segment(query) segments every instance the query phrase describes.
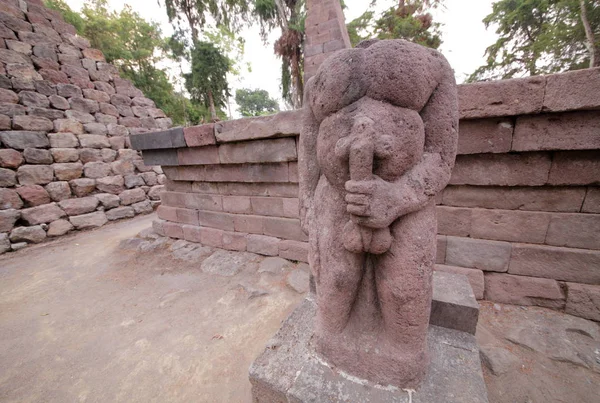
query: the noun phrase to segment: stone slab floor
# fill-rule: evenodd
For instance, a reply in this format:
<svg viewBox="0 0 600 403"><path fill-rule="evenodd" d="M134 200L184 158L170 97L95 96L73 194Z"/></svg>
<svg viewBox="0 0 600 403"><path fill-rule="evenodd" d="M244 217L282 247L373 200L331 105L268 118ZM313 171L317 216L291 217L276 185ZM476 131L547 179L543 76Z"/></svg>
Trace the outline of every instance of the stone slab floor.
<svg viewBox="0 0 600 403"><path fill-rule="evenodd" d="M172 243L163 238L130 239L151 226L151 215L111 224L91 232L82 232L0 257L0 402L251 402L247 368L286 317L301 300L306 289L307 268L278 258L264 258L253 254L222 252L180 241ZM540 308L523 308L483 303L480 324L477 335L482 347L485 375L491 402L596 402L600 392L600 340L598 324Z"/></svg>

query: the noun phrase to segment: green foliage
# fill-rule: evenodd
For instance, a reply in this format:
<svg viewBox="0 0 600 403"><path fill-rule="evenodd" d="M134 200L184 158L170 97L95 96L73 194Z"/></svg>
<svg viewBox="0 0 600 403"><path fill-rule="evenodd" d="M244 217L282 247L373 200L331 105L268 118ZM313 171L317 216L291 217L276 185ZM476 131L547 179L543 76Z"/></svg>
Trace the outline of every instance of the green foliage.
<svg viewBox="0 0 600 403"><path fill-rule="evenodd" d="M281 29L281 35L274 45L275 54L281 57L282 61L281 91L283 99L289 104L295 108L301 107L304 89L303 74L303 52L306 9L304 0L255 0L252 15L257 19L261 26L261 35L265 43L269 32L276 28Z"/></svg>
<svg viewBox="0 0 600 403"><path fill-rule="evenodd" d="M498 41L486 49L486 64L480 67L469 77L469 81L492 79L504 79L520 76L552 73L589 67L590 53L582 20L580 0L502 0L494 3L492 12L483 21L487 28L493 25L497 27L496 32L499 36ZM592 33L599 39L600 33L600 6L597 1L585 0L585 6ZM599 44L597 39L591 47L598 50Z"/></svg>
<svg viewBox="0 0 600 403"><path fill-rule="evenodd" d="M85 3L80 14L76 13L62 0L48 0L47 5L51 8L60 11L66 20L74 25L78 33L90 40L92 47L99 49L103 52L108 62L113 64L119 68L121 77L128 79L170 117L175 124L194 124L209 116L206 108L193 104L176 91L166 71L155 66L169 56L173 45L178 43L164 39L157 24L146 21L127 5L119 12L108 11L108 4L106 0L91 0Z"/></svg>
<svg viewBox="0 0 600 403"><path fill-rule="evenodd" d="M215 107L226 107L227 97L230 96L226 75L230 68L230 62L213 43L198 41L195 45L191 52L191 72L185 75L186 88L192 97L192 100L200 102L207 107L209 107L212 99Z"/></svg>
<svg viewBox="0 0 600 403"><path fill-rule="evenodd" d="M373 0L366 11L359 17L347 24L347 27L352 45L356 46L360 41L371 38L384 39L404 39L428 47L438 49L442 42L439 23L434 22L429 10L441 5L444 0L414 0L400 1L398 6L391 7L380 15L376 15L372 10L377 0Z"/></svg>
<svg viewBox="0 0 600 403"><path fill-rule="evenodd" d="M279 111L279 107L278 102L270 97L267 91L263 90L238 89L235 96L235 100L239 107L239 110L242 116L259 116L271 114Z"/></svg>

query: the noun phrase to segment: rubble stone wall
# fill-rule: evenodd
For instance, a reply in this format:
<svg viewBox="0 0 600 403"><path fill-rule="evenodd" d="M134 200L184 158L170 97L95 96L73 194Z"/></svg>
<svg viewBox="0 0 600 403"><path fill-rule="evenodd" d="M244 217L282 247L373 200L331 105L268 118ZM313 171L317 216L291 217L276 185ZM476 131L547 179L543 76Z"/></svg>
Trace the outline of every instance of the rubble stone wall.
<svg viewBox="0 0 600 403"><path fill-rule="evenodd" d="M461 116L458 155L450 184L438 198L439 231L437 269L468 275L477 297L505 303L543 306L600 321L600 68L562 74L459 86ZM146 165L163 165L167 180L155 228L161 234L232 250L243 250L307 262L307 238L301 231L298 218L297 135L301 126L300 112L296 111L265 117L244 119L132 137L134 148L142 149Z"/></svg>
<svg viewBox="0 0 600 403"><path fill-rule="evenodd" d="M171 120L127 80L121 79L115 66L108 64L100 51L90 48L89 41L76 35L74 27L65 23L59 13L45 8L40 0L0 0L0 253L65 234L71 230L98 227L109 221L153 211L153 204L158 203L164 177L160 167L145 166L139 153L130 148L129 134L170 128Z"/></svg>

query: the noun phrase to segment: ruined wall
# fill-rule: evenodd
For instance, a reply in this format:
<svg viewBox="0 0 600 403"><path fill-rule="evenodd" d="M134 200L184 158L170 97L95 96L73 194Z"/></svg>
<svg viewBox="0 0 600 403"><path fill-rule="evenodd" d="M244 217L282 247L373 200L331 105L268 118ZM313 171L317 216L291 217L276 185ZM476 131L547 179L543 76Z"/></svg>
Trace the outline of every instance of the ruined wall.
<svg viewBox="0 0 600 403"><path fill-rule="evenodd" d="M47 237L60 236L72 230L98 227L109 221L153 211L153 203L158 203L163 175L159 167L154 168L144 165L138 152L130 149L129 134L170 128L171 120L127 80L120 79L117 69L106 62L101 52L91 48L88 40L77 36L73 27L65 23L59 14L44 7L40 0L0 0L0 253L42 241Z"/></svg>
<svg viewBox="0 0 600 403"><path fill-rule="evenodd" d="M499 302L549 307L600 321L600 68L555 75L459 86L461 116L458 155L450 184L438 199L439 232L437 269L467 274L477 297ZM135 148L143 149L146 165L162 165L168 179L155 229L169 236L232 250L242 250L306 261L308 248L298 220L296 141L301 124L299 112L285 112L269 117L244 119L132 137Z"/></svg>

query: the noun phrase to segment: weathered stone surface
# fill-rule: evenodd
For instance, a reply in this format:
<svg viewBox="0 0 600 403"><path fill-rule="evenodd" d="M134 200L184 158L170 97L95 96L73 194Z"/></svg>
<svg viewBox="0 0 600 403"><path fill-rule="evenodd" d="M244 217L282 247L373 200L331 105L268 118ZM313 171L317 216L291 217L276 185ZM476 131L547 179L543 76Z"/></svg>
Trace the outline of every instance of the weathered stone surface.
<svg viewBox="0 0 600 403"><path fill-rule="evenodd" d="M582 212L591 213L600 213L600 188L596 187L589 187L586 194L584 203L581 209ZM1 155L0 158L1 161Z"/></svg>
<svg viewBox="0 0 600 403"><path fill-rule="evenodd" d="M490 241L467 238L448 236L447 241L446 256L445 260L446 264L451 265L478 269L486 271L506 272L509 267L509 263L511 256L511 244L507 242Z"/></svg>
<svg viewBox="0 0 600 403"><path fill-rule="evenodd" d="M474 337L466 333L434 326L429 327L428 342L432 359L428 373L417 393L397 388L387 388L362 380L358 382L350 379L317 357L309 341L314 333L313 325L316 312L315 304L307 298L285 321L277 334L267 343L267 347L253 363L250 370L253 400L258 403L281 401L308 402L335 402L348 401L348 395L355 402L407 402L488 403L487 395L482 373L477 343Z"/></svg>
<svg viewBox="0 0 600 403"><path fill-rule="evenodd" d="M153 200L161 200L161 195L164 191L166 186L162 185L157 185L151 187L147 194L150 199Z"/></svg>
<svg viewBox="0 0 600 403"><path fill-rule="evenodd" d="M547 244L557 246L563 246L576 248L600 250L600 215L594 214L552 214L545 242Z"/></svg>
<svg viewBox="0 0 600 403"><path fill-rule="evenodd" d="M5 232L10 232L14 226L16 222L21 216L20 210L12 209L8 209L4 210L0 210L0 233Z"/></svg>
<svg viewBox="0 0 600 403"><path fill-rule="evenodd" d="M96 186L96 182L94 179L84 178L80 178L69 181L70 186L73 193L78 197L82 197L90 193L94 190Z"/></svg>
<svg viewBox="0 0 600 403"><path fill-rule="evenodd" d="M23 150L26 148L44 148L50 146L49 140L45 133L41 132L21 131L5 131L0 133L0 139L5 147L19 150Z"/></svg>
<svg viewBox="0 0 600 403"><path fill-rule="evenodd" d="M52 166L46 165L24 165L18 168L17 173L18 180L21 185L40 184L46 184L52 181L54 177L54 170Z"/></svg>
<svg viewBox="0 0 600 403"><path fill-rule="evenodd" d="M471 227L470 234L473 238L499 240L503 241L533 243L544 243L551 218L551 214L539 212L528 212L505 210L473 209L471 219Z"/></svg>
<svg viewBox="0 0 600 403"><path fill-rule="evenodd" d="M0 187L9 187L13 186L17 184L17 176L15 172L13 170L4 168L0 168Z"/></svg>
<svg viewBox="0 0 600 403"><path fill-rule="evenodd" d="M106 216L104 212L98 212L69 217L69 220L73 226L77 229L86 229L95 228L99 227L103 225L108 221Z"/></svg>
<svg viewBox="0 0 600 403"><path fill-rule="evenodd" d="M87 133L99 135L106 135L108 132L107 128L105 124L92 122L93 123L86 123L84 126L85 132Z"/></svg>
<svg viewBox="0 0 600 403"><path fill-rule="evenodd" d="M79 160L79 151L74 148L53 148L50 150L53 160L58 163L75 162Z"/></svg>
<svg viewBox="0 0 600 403"><path fill-rule="evenodd" d="M431 309L430 324L469 333L474 335L476 330L479 312L479 307L469 283L467 277L461 274L457 274L440 271L433 272L433 293Z"/></svg>
<svg viewBox="0 0 600 403"><path fill-rule="evenodd" d="M435 270L447 273L462 275L466 276L474 294L475 298L479 300L484 298L484 275L482 270L461 267L455 266L451 266L440 264L435 264Z"/></svg>
<svg viewBox="0 0 600 403"><path fill-rule="evenodd" d="M134 173L135 169L135 168L132 161L130 160L118 160L118 161L111 162L110 167L115 175L130 175Z"/></svg>
<svg viewBox="0 0 600 403"><path fill-rule="evenodd" d="M436 210L438 222L438 234L445 235L464 236L468 237L471 233L472 217L473 209L437 206Z"/></svg>
<svg viewBox="0 0 600 403"><path fill-rule="evenodd" d="M95 197L89 196L80 198L70 199L63 200L58 203L65 213L70 216L83 214L95 211L100 201Z"/></svg>
<svg viewBox="0 0 600 403"><path fill-rule="evenodd" d="M79 142L77 138L74 134L70 133L52 133L47 135L49 140L51 148L74 148L79 146Z"/></svg>
<svg viewBox="0 0 600 403"><path fill-rule="evenodd" d="M307 293L309 290L309 276L310 276L308 272L300 269L295 269L290 272L286 278L286 284L292 289L298 293L303 294Z"/></svg>
<svg viewBox="0 0 600 403"><path fill-rule="evenodd" d="M568 315L534 315L524 323L522 322L512 328L505 336L508 341L539 353L551 360L592 369L595 365L594 358L598 344L590 341L597 341L600 337L597 324L583 319ZM584 337L573 337L574 334L584 335Z"/></svg>
<svg viewBox="0 0 600 403"><path fill-rule="evenodd" d="M0 167L7 168L18 168L23 162L23 157L21 153L15 150L11 149L0 149Z"/></svg>
<svg viewBox="0 0 600 403"><path fill-rule="evenodd" d="M585 187L544 187L540 188L524 187L495 187L473 186L449 186L443 192L443 204L451 206L474 207L493 209L542 211L553 212L579 212L586 193Z"/></svg>
<svg viewBox="0 0 600 403"><path fill-rule="evenodd" d="M555 114L545 114L533 116L524 116L517 119L512 149L516 151L561 150L575 150L596 149L600 148L600 140L597 134L597 128L600 124L600 112L578 112Z"/></svg>
<svg viewBox="0 0 600 403"><path fill-rule="evenodd" d="M43 241L46 237L46 233L40 225L25 227L20 227L14 228L11 232L9 237L11 242L15 243L17 242L21 242L38 243Z"/></svg>
<svg viewBox="0 0 600 403"><path fill-rule="evenodd" d="M84 175L89 178L95 178L93 179L102 178L111 175L111 168L108 163L100 162L89 162L84 165L83 169L84 171Z"/></svg>
<svg viewBox="0 0 600 403"><path fill-rule="evenodd" d="M125 205L129 205L135 203L140 202L146 199L146 194L142 188L138 188L136 189L126 190L120 193L119 196L121 200L121 204Z"/></svg>
<svg viewBox="0 0 600 403"><path fill-rule="evenodd" d="M514 126L511 120L507 119L483 119L481 120L464 120L460 122L459 131L458 150L458 154L498 153L505 153L510 151L511 147Z"/></svg>
<svg viewBox="0 0 600 403"><path fill-rule="evenodd" d="M64 219L60 219L50 223L48 228L47 235L51 237L61 236L67 233L73 229L73 225L68 221Z"/></svg>
<svg viewBox="0 0 600 403"><path fill-rule="evenodd" d="M555 152L553 158L552 165L547 183L554 186L559 185L600 185L600 160L597 149L592 151Z"/></svg>
<svg viewBox="0 0 600 403"><path fill-rule="evenodd" d="M51 153L49 150L32 148L25 148L23 155L27 163L32 164L52 164L54 161Z"/></svg>
<svg viewBox="0 0 600 403"><path fill-rule="evenodd" d="M125 186L129 189L140 186L144 186L145 184L144 180L143 179L140 175L125 175L124 178L125 182Z"/></svg>
<svg viewBox="0 0 600 403"><path fill-rule="evenodd" d="M512 244L512 252L508 273L513 274L527 276L547 278L563 281L592 284L600 284L600 271L597 270L600 264L600 251L525 244Z"/></svg>
<svg viewBox="0 0 600 403"><path fill-rule="evenodd" d="M283 239L278 244L278 252L279 256L287 259L304 262L308 262L308 257L309 251L308 244L305 242Z"/></svg>
<svg viewBox="0 0 600 403"><path fill-rule="evenodd" d="M297 160L296 146L294 138L283 138L279 139L261 141L245 142L230 144L224 144L218 148L219 157L221 164L233 164L259 162L280 162L293 161Z"/></svg>
<svg viewBox="0 0 600 403"><path fill-rule="evenodd" d="M92 114L75 110L66 110L65 115L70 119L72 119L80 122L81 123L90 123L95 121L95 117Z"/></svg>
<svg viewBox="0 0 600 403"><path fill-rule="evenodd" d="M277 114L263 117L239 119L231 121L221 122L215 124L215 134L218 141L223 142L247 140L265 138L297 135L301 126L301 115L300 111L294 111L292 112L281 112Z"/></svg>
<svg viewBox="0 0 600 403"><path fill-rule="evenodd" d="M460 117L466 119L505 116L510 116L536 113L541 111L543 106L546 79L543 75L527 78L485 82L458 86Z"/></svg>
<svg viewBox="0 0 600 403"><path fill-rule="evenodd" d="M100 191L117 195L121 193L125 189L124 184L124 180L123 176L117 175L119 176L111 176L100 178L96 180L96 186Z"/></svg>
<svg viewBox="0 0 600 403"><path fill-rule="evenodd" d="M16 190L5 188L0 188L0 210L15 209L19 209L23 206L23 202L19 196Z"/></svg>
<svg viewBox="0 0 600 403"><path fill-rule="evenodd" d="M41 117L19 115L13 118L13 129L17 130L36 131L51 131L54 127L53 123L48 119Z"/></svg>
<svg viewBox="0 0 600 403"><path fill-rule="evenodd" d="M134 210L136 214L148 214L154 211L152 204L149 200L145 200L140 202L132 204L131 206ZM223 248L230 250L245 250L245 247L242 249L236 248L237 245L235 241L241 235L231 233L232 241L227 246L224 241ZM225 239L225 233L224 236ZM245 242L244 245L245 246Z"/></svg>
<svg viewBox="0 0 600 403"><path fill-rule="evenodd" d="M220 164L219 155L217 147L211 146L204 146L206 147L182 148L177 150L177 165L195 165ZM163 153L167 153L172 150L159 150Z"/></svg>
<svg viewBox="0 0 600 403"><path fill-rule="evenodd" d="M503 303L518 305L533 305L546 307L556 309L562 309L565 304L565 296L557 281L550 279L538 278L496 273L486 273L485 278L485 296L487 300Z"/></svg>
<svg viewBox="0 0 600 403"><path fill-rule="evenodd" d="M4 89L0 89L0 102L3 103L11 103L15 104L19 102L19 96L14 92L10 90Z"/></svg>
<svg viewBox="0 0 600 403"><path fill-rule="evenodd" d="M277 256L279 253L279 243L281 240L277 238L267 236L251 234L247 236L247 251L264 255L271 256Z"/></svg>
<svg viewBox="0 0 600 403"><path fill-rule="evenodd" d="M16 190L21 198L25 203L25 207L32 207L44 204L50 203L51 201L50 197L47 191L42 187L38 185L27 185L21 187Z"/></svg>
<svg viewBox="0 0 600 403"><path fill-rule="evenodd" d="M21 218L29 225L36 225L40 224L47 223L54 221L65 216L64 211L55 203L51 203L43 205L29 208L21 210Z"/></svg>
<svg viewBox="0 0 600 403"><path fill-rule="evenodd" d="M74 163L61 163L53 164L52 166L54 169L54 173L57 179L61 181L67 181L75 179L80 178L83 172L83 166L79 161Z"/></svg>
<svg viewBox="0 0 600 403"><path fill-rule="evenodd" d="M111 221L126 218L130 218L135 216L135 212L133 207L129 206L124 206L122 207L114 208L106 212L106 216L109 221Z"/></svg>
<svg viewBox="0 0 600 403"><path fill-rule="evenodd" d="M201 269L204 273L212 274L229 277L236 275L246 266L256 260L257 256L250 253L230 252L228 251L218 250L202 262Z"/></svg>
<svg viewBox="0 0 600 403"><path fill-rule="evenodd" d="M491 345L481 344L479 347L482 364L486 366L492 373L497 376L502 375L522 365L518 357L505 348Z"/></svg>
<svg viewBox="0 0 600 403"><path fill-rule="evenodd" d="M188 147L197 147L216 144L216 141L214 129L214 124L204 124L204 125L189 127L184 128L184 135L185 141ZM158 118L162 116L156 115L152 117Z"/></svg>
<svg viewBox="0 0 600 403"><path fill-rule="evenodd" d="M572 315L596 321L600 321L600 285L589 285L574 283L567 283L567 301L565 311Z"/></svg>
<svg viewBox="0 0 600 403"><path fill-rule="evenodd" d="M120 198L116 195L108 193L102 193L98 194L95 194L94 197L96 197L100 203L105 209L109 209L117 207L120 205Z"/></svg>
<svg viewBox="0 0 600 403"><path fill-rule="evenodd" d="M544 111L550 111L555 112L573 110L597 110L600 106L600 95L595 91L590 91L590 88L595 88L599 84L600 76L597 68L593 69L585 69L546 76L546 93L544 99Z"/></svg>
<svg viewBox="0 0 600 403"><path fill-rule="evenodd" d="M505 186L539 186L547 183L551 164L550 154L540 153L527 153L525 154L498 154L476 155L462 155L457 157L456 164L452 172L450 184L457 185L473 185L484 186L488 185Z"/></svg>
<svg viewBox="0 0 600 403"><path fill-rule="evenodd" d="M50 197L53 201L58 202L62 200L67 199L71 197L71 189L68 182L64 181L59 181L55 182L52 182L46 185L45 189L48 193Z"/></svg>
<svg viewBox="0 0 600 403"><path fill-rule="evenodd" d="M29 107L29 112L30 116L34 116L51 120L62 119L65 115L63 111L54 110L54 109L41 108L31 107L30 109Z"/></svg>
<svg viewBox="0 0 600 403"><path fill-rule="evenodd" d="M2 254L11 250L11 244L8 237L8 234L6 234L0 233L0 254Z"/></svg>
<svg viewBox="0 0 600 403"><path fill-rule="evenodd" d="M94 148L110 148L110 144L107 137L103 135L89 135L79 135L79 139L81 147Z"/></svg>

